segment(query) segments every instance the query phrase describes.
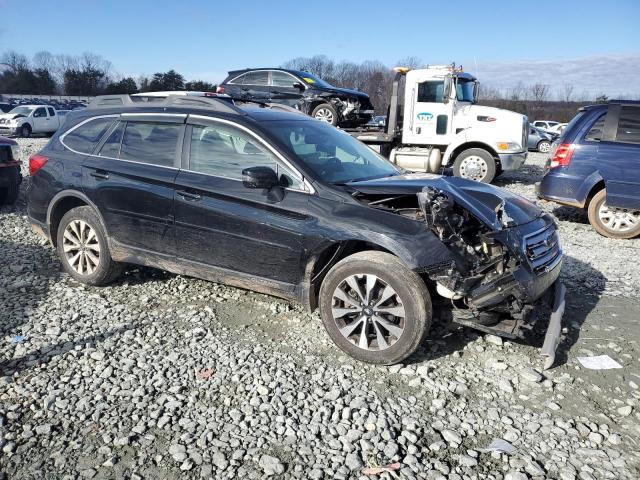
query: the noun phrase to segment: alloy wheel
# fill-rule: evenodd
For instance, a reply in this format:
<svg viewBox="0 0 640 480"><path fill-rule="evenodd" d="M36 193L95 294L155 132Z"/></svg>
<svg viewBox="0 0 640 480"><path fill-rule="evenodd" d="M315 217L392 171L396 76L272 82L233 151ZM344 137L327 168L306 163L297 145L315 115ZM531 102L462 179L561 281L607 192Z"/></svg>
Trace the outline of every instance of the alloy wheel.
<svg viewBox="0 0 640 480"><path fill-rule="evenodd" d="M403 334L405 327L405 309L403 303L398 294L391 286L373 274L357 274L346 277L336 288L332 297L332 315L338 329L345 338L360 348L366 350L384 350L392 346Z"/></svg>
<svg viewBox="0 0 640 480"><path fill-rule="evenodd" d="M603 226L613 232L622 233L635 229L640 223L640 210L626 209L607 206L605 202L603 202L598 209L598 217Z"/></svg>
<svg viewBox="0 0 640 480"><path fill-rule="evenodd" d="M86 222L82 220L73 220L67 226L64 232L63 241L63 250L68 263L79 275L89 275L93 273L99 265L101 248L98 237L95 230Z"/></svg>
<svg viewBox="0 0 640 480"><path fill-rule="evenodd" d="M314 116L317 120L323 121L332 124L334 120L334 116L332 111L327 108L322 108L318 110L317 110Z"/></svg>
<svg viewBox="0 0 640 480"><path fill-rule="evenodd" d="M548 142L541 142L538 148L539 152L543 153L547 153L549 152L551 148L551 144Z"/></svg>
<svg viewBox="0 0 640 480"><path fill-rule="evenodd" d="M476 181L480 181L487 176L488 168L487 162L482 157L475 155L470 155L462 160L460 167L460 173L461 177Z"/></svg>

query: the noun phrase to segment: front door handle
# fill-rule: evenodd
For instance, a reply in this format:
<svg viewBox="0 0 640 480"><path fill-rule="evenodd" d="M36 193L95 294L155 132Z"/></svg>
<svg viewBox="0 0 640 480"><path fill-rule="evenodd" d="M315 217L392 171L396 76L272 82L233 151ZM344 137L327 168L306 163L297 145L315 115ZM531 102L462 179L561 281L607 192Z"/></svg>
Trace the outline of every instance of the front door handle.
<svg viewBox="0 0 640 480"><path fill-rule="evenodd" d="M109 178L109 176L107 172L99 171L94 171L90 173L90 177L91 176L97 179L105 180Z"/></svg>
<svg viewBox="0 0 640 480"><path fill-rule="evenodd" d="M176 194L182 197L186 200L195 201L197 201L201 199L201 195L198 194L185 191L177 191Z"/></svg>

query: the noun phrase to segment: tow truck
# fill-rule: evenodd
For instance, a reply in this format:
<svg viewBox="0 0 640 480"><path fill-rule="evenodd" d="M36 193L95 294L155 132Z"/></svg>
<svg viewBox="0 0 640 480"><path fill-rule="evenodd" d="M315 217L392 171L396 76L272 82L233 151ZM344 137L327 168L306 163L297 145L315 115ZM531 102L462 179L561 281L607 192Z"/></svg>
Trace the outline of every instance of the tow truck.
<svg viewBox="0 0 640 480"><path fill-rule="evenodd" d="M441 173L446 169L452 170L453 175L482 182L489 183L504 170L518 170L526 161L529 124L526 116L507 110L477 105L478 88L479 82L475 77L453 64L414 69L396 66L386 124L383 129L375 131L359 129L346 131L402 168L413 171L433 173Z"/></svg>

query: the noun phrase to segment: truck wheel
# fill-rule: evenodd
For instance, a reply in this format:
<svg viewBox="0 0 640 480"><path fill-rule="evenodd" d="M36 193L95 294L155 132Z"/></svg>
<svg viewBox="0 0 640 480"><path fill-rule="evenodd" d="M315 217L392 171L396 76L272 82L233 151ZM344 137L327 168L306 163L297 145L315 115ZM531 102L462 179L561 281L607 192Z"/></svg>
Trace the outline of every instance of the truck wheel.
<svg viewBox="0 0 640 480"><path fill-rule="evenodd" d="M316 119L330 124L336 126L338 122L338 115L336 110L334 106L330 104L326 103L322 103L314 108L311 116Z"/></svg>
<svg viewBox="0 0 640 480"><path fill-rule="evenodd" d="M91 207L84 206L72 209L63 216L60 222L57 233L57 248L58 254L67 273L77 281L83 283L96 286L105 285L113 281L122 273L123 265L112 261L106 235L97 214Z"/></svg>
<svg viewBox="0 0 640 480"><path fill-rule="evenodd" d="M551 149L551 142L550 142L546 140L543 140L538 143L537 148L538 152L543 153L548 153Z"/></svg>
<svg viewBox="0 0 640 480"><path fill-rule="evenodd" d="M617 239L629 239L640 235L640 209L626 209L606 206L606 190L603 189L594 195L589 204L588 209L588 214L589 222L598 233L606 237Z"/></svg>
<svg viewBox="0 0 640 480"><path fill-rule="evenodd" d="M19 188L20 182L19 174L17 171L13 174L8 186L4 188L0 188L0 206L5 204L10 205L14 204L17 200L19 192Z"/></svg>
<svg viewBox="0 0 640 480"><path fill-rule="evenodd" d="M492 155L485 150L478 148L471 148L460 153L455 160L453 167L454 175L460 177L485 183L491 183L496 174L496 163Z"/></svg>
<svg viewBox="0 0 640 480"><path fill-rule="evenodd" d="M25 124L20 128L19 132L19 136L24 138L28 138L31 136L32 130L30 126L31 125Z"/></svg>
<svg viewBox="0 0 640 480"><path fill-rule="evenodd" d="M349 256L337 263L329 272L321 285L319 302L322 321L329 335L339 348L358 360L369 363L389 365L402 361L411 355L421 343L430 326L432 315L431 300L426 286L420 276L408 268L396 257L388 253L373 251L366 251Z"/></svg>

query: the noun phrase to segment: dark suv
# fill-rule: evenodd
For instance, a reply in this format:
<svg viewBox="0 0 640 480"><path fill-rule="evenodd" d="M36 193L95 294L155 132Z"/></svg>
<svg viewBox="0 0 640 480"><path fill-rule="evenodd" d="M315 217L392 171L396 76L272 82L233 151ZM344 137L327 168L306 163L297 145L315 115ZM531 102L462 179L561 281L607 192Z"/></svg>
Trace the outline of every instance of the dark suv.
<svg viewBox="0 0 640 480"><path fill-rule="evenodd" d="M481 330L514 337L522 325L531 321L530 306L555 294L556 304L544 352L552 360L560 329L564 290L557 282L562 256L555 224L531 202L493 186L457 178L405 173L344 132L300 114L273 108L238 107L218 99L169 95L163 102L139 103L129 96L96 97L86 110L73 112L43 150L30 159L31 182L28 191L28 213L35 230L52 241L66 271L77 281L100 286L116 279L126 263L146 265L299 301L312 310L319 306L325 329L340 348L362 361L387 364L401 361L415 350L429 330L433 308L449 313L455 305L456 321Z"/></svg>
<svg viewBox="0 0 640 480"><path fill-rule="evenodd" d="M608 104L593 105L581 109L564 131L553 154L547 163L547 169L542 181L537 187L538 197L562 204L587 209L589 221L598 233L611 238L630 238L640 235L640 102L615 101Z"/></svg>
<svg viewBox="0 0 640 480"><path fill-rule="evenodd" d="M336 125L347 127L353 127L365 124L373 117L374 109L368 95L358 91L335 87L314 75L303 71L271 68L273 69L247 69L228 72L229 75L218 88L218 93L224 93L240 100L255 100L267 103L274 103L283 104L297 109L317 119Z"/></svg>

